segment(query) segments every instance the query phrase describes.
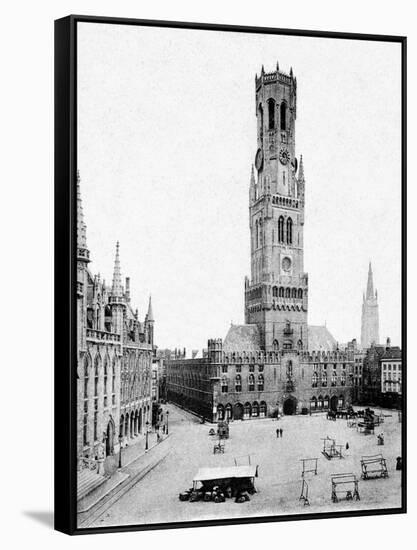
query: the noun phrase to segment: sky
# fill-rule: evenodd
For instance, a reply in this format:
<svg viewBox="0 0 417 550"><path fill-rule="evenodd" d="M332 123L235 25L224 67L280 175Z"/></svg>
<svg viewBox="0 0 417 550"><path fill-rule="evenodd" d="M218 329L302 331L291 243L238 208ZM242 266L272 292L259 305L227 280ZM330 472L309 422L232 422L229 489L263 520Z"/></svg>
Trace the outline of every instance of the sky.
<svg viewBox="0 0 417 550"><path fill-rule="evenodd" d="M155 320L155 340L158 347L202 349L210 338L224 338L231 324L244 323L244 276L250 274L248 201L250 172L256 150L255 79L263 64L267 73L277 66L287 74L292 66L297 82L296 156L303 155L306 189L304 240L304 266L309 275L309 325L325 324L339 343L360 337L362 295L366 287L369 260L373 266L374 286L378 289L381 343L390 335L392 344L401 344L401 45L392 43L176 29L163 29L78 22L78 164L92 270L111 284L116 242L120 241L122 277L130 276L132 302L143 319L151 293Z"/></svg>

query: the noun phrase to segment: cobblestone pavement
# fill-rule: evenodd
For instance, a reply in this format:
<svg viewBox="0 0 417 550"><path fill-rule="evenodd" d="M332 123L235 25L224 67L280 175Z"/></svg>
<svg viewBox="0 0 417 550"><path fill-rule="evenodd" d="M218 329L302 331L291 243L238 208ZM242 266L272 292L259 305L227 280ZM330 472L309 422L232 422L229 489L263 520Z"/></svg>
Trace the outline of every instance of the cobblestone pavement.
<svg viewBox="0 0 417 550"><path fill-rule="evenodd" d="M196 418L170 404L170 452L166 459L126 493L92 525L97 526L169 522L240 517L295 514L312 512L347 511L399 507L401 503L401 472L395 471L396 457L401 455L401 428L396 411L384 411L393 417L385 417L385 423L375 430L375 435L363 435L354 428L348 428L346 420L328 421L323 413L311 417L299 416L288 416L278 420L265 419L231 422L230 427L230 439L225 442L225 455L213 454L214 438L208 435L211 424L200 424ZM234 465L234 458L251 455L251 463L259 465L259 476L256 480L257 493L252 497L250 502L239 504L228 498L225 503L203 502L180 502L177 495L192 486L192 479L199 467L210 466ZM359 482L360 501L343 501L332 504L330 474L352 472L360 478L360 456L381 453L387 460L389 478L363 481ZM310 506L304 506L299 499L301 488L301 458L318 457L318 474L307 474L306 479L309 485ZM323 443L320 439L327 436L335 438L337 443L343 445L344 459L327 460L321 453ZM377 446L376 434L382 431L385 436L385 446ZM276 438L276 429L279 425L284 430L282 439ZM350 449L344 450L348 441Z"/></svg>

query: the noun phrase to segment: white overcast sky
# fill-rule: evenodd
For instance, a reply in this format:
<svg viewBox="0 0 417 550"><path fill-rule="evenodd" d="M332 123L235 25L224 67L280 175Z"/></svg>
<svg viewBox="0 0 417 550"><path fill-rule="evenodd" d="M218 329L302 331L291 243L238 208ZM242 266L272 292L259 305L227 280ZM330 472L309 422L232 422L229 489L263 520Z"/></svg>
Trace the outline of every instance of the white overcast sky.
<svg viewBox="0 0 417 550"><path fill-rule="evenodd" d="M371 259L379 301L381 341L390 335L393 343L400 344L401 326L401 176L400 45L390 43L170 29L78 23L78 163L92 270L111 282L116 240L120 241L122 276L130 276L132 301L143 318L150 293L154 304L156 344L161 347L205 348L208 338L225 336L231 323L244 323L244 277L250 270L248 212L249 171L256 151L255 73L274 70L277 61L286 73L292 65L297 81L296 155L303 154L306 182L305 269L309 274L309 324L325 324L340 343L360 335L362 293L366 286L368 264Z"/></svg>

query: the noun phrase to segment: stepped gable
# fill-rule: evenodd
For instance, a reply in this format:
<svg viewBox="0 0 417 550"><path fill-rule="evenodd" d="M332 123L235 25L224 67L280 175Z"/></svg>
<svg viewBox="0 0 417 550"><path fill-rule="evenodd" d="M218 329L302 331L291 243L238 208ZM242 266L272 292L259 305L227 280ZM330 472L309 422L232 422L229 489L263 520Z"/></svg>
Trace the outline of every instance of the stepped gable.
<svg viewBox="0 0 417 550"><path fill-rule="evenodd" d="M260 351L260 337L257 325L252 324L236 325L232 324L230 327L223 344L223 351L229 352L256 351Z"/></svg>
<svg viewBox="0 0 417 550"><path fill-rule="evenodd" d="M331 351L335 349L337 345L337 343L335 339L329 331L326 326L316 326L308 325L308 350L313 351L319 351L323 350L327 351Z"/></svg>

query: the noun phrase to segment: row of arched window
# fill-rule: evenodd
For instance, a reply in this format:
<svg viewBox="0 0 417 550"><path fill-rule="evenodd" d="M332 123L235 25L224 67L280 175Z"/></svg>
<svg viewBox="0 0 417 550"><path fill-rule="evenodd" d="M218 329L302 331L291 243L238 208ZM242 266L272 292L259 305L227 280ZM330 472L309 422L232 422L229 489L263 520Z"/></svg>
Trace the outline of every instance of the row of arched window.
<svg viewBox="0 0 417 550"><path fill-rule="evenodd" d="M275 129L277 125L276 114L275 116L276 106L276 101L272 98L267 99L268 117L268 129L271 130ZM285 101L282 101L279 108L280 130L285 131L287 130L287 105ZM260 103L259 108L260 123L261 133L261 137L263 137L263 109Z"/></svg>
<svg viewBox="0 0 417 550"><path fill-rule="evenodd" d="M293 244L293 221L291 217L288 217L286 221L283 216L280 216L278 220L278 242L284 244ZM254 245L255 249L262 247L264 238L263 235L263 227L262 218L255 221Z"/></svg>
<svg viewBox="0 0 417 550"><path fill-rule="evenodd" d="M279 287L273 286L272 291L273 297L290 298L297 298L302 299L303 297L303 291L300 287L299 289L295 288L289 288Z"/></svg>
<svg viewBox="0 0 417 550"><path fill-rule="evenodd" d="M327 371L323 370L320 378L322 388L323 387L327 387L328 381L328 376ZM337 372L334 370L331 375L331 386L334 387L338 385L338 379ZM313 372L312 377L312 387L318 387L319 381L319 376L317 372ZM345 370L342 370L340 378L340 385L345 387L346 383L346 379L347 375Z"/></svg>
<svg viewBox="0 0 417 550"><path fill-rule="evenodd" d="M259 403L256 401L252 403L247 402L243 405L240 403L235 403L233 406L230 402L225 405L221 404L217 404L217 412L218 420L238 420L243 418L246 419L253 417L258 417L262 418L267 416L267 405L265 401L262 401Z"/></svg>
<svg viewBox="0 0 417 550"><path fill-rule="evenodd" d="M259 391L264 391L264 376L260 373L257 378L257 383L255 386L255 377L252 373L248 376L247 391L255 391L255 387ZM242 391L242 376L239 374L237 374L234 379L234 390L238 393ZM222 393L228 393L229 389L229 382L227 377L223 376L221 380L221 389Z"/></svg>

